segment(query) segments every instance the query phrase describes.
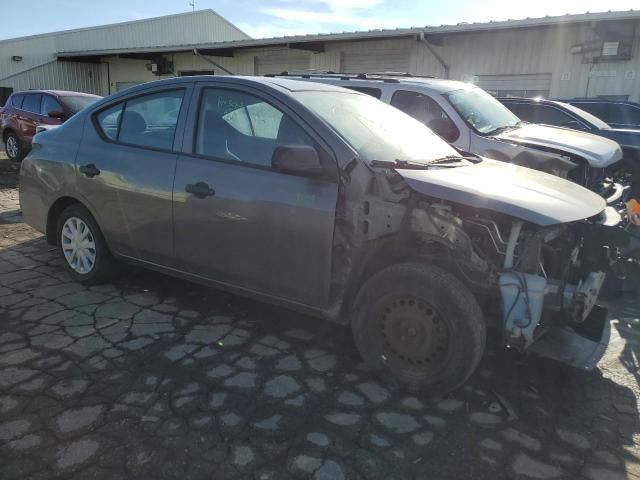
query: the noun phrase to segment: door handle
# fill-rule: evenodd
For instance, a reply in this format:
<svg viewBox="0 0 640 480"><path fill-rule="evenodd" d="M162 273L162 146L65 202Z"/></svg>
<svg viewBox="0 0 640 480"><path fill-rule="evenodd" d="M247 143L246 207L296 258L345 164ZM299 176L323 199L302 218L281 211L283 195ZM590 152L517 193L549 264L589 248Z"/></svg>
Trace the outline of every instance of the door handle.
<svg viewBox="0 0 640 480"><path fill-rule="evenodd" d="M79 168L80 172L84 174L86 176L90 178L92 178L100 174L100 170L93 164L87 164L89 165L84 165Z"/></svg>
<svg viewBox="0 0 640 480"><path fill-rule="evenodd" d="M209 187L208 183L202 182L198 182L194 184L186 184L185 191L192 194L198 198L204 198L208 196L212 196L215 195L215 191Z"/></svg>

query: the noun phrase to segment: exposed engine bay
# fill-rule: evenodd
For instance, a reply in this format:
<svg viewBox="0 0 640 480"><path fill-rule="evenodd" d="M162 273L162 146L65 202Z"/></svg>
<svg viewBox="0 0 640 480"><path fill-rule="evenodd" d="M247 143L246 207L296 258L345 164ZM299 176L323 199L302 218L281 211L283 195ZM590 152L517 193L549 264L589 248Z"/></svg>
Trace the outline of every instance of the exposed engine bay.
<svg viewBox="0 0 640 480"><path fill-rule="evenodd" d="M617 230L601 225L599 216L570 222L540 225L507 214L430 196L409 188L404 178L392 170L383 170L375 173L368 186L364 203L354 202L344 212L347 221L338 223L358 226L350 241L362 244L392 237L397 254L418 257L446 269L461 279L483 304L491 310L491 318L500 319L499 329L505 345L523 351L528 349L550 329L568 326L577 333L590 320L607 274L617 260L618 249L625 243L626 236L616 234ZM597 332L588 338L596 339L605 327L606 316L599 309L596 327L588 329Z"/></svg>

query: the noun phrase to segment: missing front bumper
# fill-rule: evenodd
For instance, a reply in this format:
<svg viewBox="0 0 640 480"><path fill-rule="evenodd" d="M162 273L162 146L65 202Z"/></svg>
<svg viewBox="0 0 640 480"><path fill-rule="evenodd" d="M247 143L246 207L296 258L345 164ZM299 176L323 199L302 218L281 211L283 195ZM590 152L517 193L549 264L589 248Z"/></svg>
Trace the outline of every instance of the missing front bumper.
<svg viewBox="0 0 640 480"><path fill-rule="evenodd" d="M610 337L610 323L608 309L595 305L583 323L563 326L556 326L548 328L543 335L532 344L529 351L541 357L547 358L584 370L593 370L605 353Z"/></svg>

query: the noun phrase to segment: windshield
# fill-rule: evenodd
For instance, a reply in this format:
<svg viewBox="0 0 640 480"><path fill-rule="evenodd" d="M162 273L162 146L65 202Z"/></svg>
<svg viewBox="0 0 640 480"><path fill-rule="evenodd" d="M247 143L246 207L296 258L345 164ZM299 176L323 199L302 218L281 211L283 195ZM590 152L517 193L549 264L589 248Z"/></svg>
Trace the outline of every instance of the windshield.
<svg viewBox="0 0 640 480"><path fill-rule="evenodd" d="M95 96L84 95L82 96L65 96L60 98L67 108L74 114L78 113L80 111L90 105L101 99L103 97Z"/></svg>
<svg viewBox="0 0 640 480"><path fill-rule="evenodd" d="M456 110L469 125L480 134L490 134L500 129L516 126L521 120L501 103L488 93L480 88L471 88L453 91L445 95Z"/></svg>
<svg viewBox="0 0 640 480"><path fill-rule="evenodd" d="M584 110L567 103L558 102L566 109L571 112L576 116L591 124L599 129L610 129L610 126L599 118Z"/></svg>
<svg viewBox="0 0 640 480"><path fill-rule="evenodd" d="M339 134L367 161L378 160L392 161L401 160L427 164L431 161L449 156L461 156L458 152L422 123L408 115L370 96L353 92L321 91L294 92L295 97L305 106L321 117Z"/></svg>

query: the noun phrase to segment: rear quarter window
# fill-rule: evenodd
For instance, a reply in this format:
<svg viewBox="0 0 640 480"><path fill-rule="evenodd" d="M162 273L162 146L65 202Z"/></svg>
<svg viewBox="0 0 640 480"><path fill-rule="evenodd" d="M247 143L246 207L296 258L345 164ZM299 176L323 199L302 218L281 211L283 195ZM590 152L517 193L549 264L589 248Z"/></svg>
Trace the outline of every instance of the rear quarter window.
<svg viewBox="0 0 640 480"><path fill-rule="evenodd" d="M115 141L117 137L120 120L124 103L120 103L100 112L96 116L97 127L104 137L110 140Z"/></svg>

